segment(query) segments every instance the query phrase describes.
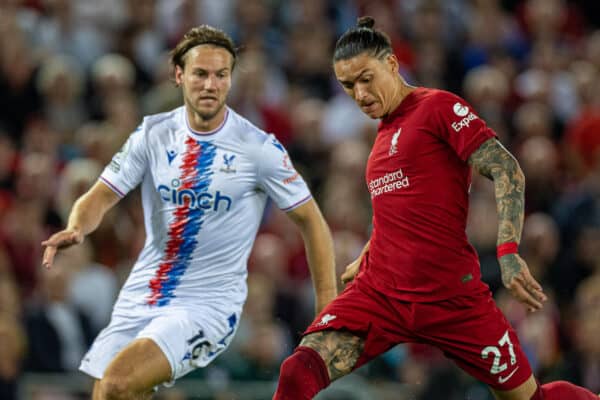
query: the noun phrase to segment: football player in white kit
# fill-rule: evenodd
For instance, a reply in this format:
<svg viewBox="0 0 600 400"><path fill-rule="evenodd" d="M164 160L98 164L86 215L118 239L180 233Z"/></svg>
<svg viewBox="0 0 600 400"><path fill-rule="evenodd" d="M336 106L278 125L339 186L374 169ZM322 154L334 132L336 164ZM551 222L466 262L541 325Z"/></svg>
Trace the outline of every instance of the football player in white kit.
<svg viewBox="0 0 600 400"><path fill-rule="evenodd" d="M228 346L237 328L246 294L247 261L268 197L296 223L303 236L316 295L317 310L322 309L336 294L333 248L330 232L302 177L296 172L284 147L271 135L265 133L224 104L231 85L231 74L237 58L233 42L223 31L204 25L190 30L171 53L176 83L182 88L184 106L165 113L146 117L105 169L96 184L75 202L66 229L55 234L41 244L45 246L43 266L51 268L56 251L82 242L84 237L98 227L105 213L130 191L141 184L146 236L146 242L116 302L110 323L99 335L81 363L81 370L96 379L92 399L148 399L157 385L171 382L198 367L206 366Z"/></svg>

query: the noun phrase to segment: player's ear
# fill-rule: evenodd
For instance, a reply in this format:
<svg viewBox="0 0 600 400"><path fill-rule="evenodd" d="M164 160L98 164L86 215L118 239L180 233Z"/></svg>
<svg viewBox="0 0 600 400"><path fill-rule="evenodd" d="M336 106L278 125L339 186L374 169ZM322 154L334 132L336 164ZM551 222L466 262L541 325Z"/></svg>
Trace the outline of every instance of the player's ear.
<svg viewBox="0 0 600 400"><path fill-rule="evenodd" d="M175 82L177 86L181 86L182 82L183 68L177 65L173 68L175 68L174 73Z"/></svg>
<svg viewBox="0 0 600 400"><path fill-rule="evenodd" d="M392 53L391 53L386 56L386 63L391 72L395 74L399 72L399 63L397 57Z"/></svg>

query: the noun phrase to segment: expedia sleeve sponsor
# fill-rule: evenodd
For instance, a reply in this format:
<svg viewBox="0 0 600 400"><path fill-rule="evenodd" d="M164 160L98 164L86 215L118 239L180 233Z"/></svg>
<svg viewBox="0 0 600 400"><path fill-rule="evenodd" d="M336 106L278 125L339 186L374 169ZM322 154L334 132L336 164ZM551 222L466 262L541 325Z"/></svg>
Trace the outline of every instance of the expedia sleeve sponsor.
<svg viewBox="0 0 600 400"><path fill-rule="evenodd" d="M295 169L285 148L271 135L262 146L258 161L259 165L259 184L281 209L287 210L299 205L312 196L303 178Z"/></svg>
<svg viewBox="0 0 600 400"><path fill-rule="evenodd" d="M430 132L439 137L450 145L450 146L463 161L466 161L469 157L483 142L496 135L476 113L470 105L463 99L453 94L443 91L439 91L437 95L431 99L432 104L430 108L434 110L435 118L431 119Z"/></svg>

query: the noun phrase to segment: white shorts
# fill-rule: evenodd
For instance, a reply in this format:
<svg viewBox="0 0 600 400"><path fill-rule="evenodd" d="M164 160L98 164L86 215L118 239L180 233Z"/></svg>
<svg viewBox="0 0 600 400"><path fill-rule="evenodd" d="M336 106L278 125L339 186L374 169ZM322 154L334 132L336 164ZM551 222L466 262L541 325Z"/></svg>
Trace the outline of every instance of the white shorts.
<svg viewBox="0 0 600 400"><path fill-rule="evenodd" d="M173 381L197 368L206 366L228 347L239 325L240 311L228 313L223 313L207 309L196 309L192 310L177 308L166 308L157 310L151 315L142 312L136 315L125 315L114 313L108 326L102 330L83 359L79 369L85 373L97 379L101 379L106 368L119 352L135 339L146 338L152 339L160 348L170 363Z"/></svg>

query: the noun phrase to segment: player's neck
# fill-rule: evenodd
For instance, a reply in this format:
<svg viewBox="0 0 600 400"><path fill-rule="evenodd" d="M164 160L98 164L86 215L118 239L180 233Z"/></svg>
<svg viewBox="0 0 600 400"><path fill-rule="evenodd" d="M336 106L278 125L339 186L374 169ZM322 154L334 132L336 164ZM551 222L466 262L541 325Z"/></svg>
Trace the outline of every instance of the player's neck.
<svg viewBox="0 0 600 400"><path fill-rule="evenodd" d="M395 88L390 107L388 111L382 118L386 117L395 111L406 97L414 90L417 88L409 85L401 79L397 84L397 87Z"/></svg>
<svg viewBox="0 0 600 400"><path fill-rule="evenodd" d="M402 80L398 81L398 85L390 113L397 109L398 107L406 97L409 94L416 88L407 84Z"/></svg>
<svg viewBox="0 0 600 400"><path fill-rule="evenodd" d="M196 112L186 107L186 111L190 128L199 133L209 133L215 130L221 126L225 118L226 114L226 106L224 106L211 118L206 119L200 115Z"/></svg>

